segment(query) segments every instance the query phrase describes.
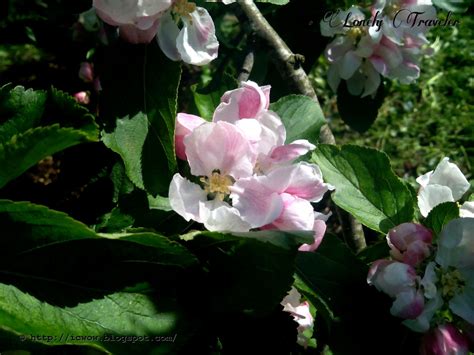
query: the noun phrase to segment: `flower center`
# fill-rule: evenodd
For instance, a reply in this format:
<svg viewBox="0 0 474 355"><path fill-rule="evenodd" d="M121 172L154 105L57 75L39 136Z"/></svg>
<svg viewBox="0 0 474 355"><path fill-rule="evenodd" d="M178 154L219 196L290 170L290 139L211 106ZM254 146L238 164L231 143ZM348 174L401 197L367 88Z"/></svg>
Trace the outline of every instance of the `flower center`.
<svg viewBox="0 0 474 355"><path fill-rule="evenodd" d="M458 270L451 270L453 271L448 271L441 274L441 279L440 277L441 285L441 292L443 297L450 299L455 295L460 293L464 287L465 281L461 274Z"/></svg>
<svg viewBox="0 0 474 355"><path fill-rule="evenodd" d="M226 196L230 194L229 186L233 185L233 180L230 176L222 175L218 172L214 171L210 177L201 177L200 180L203 184L204 190L214 198L219 199L217 200L223 201Z"/></svg>
<svg viewBox="0 0 474 355"><path fill-rule="evenodd" d="M367 29L363 27L353 27L347 32L347 36L351 38L356 42L357 42L367 33Z"/></svg>
<svg viewBox="0 0 474 355"><path fill-rule="evenodd" d="M192 19L191 15L190 14L196 10L196 4L194 3L188 2L188 0L176 0L173 6L173 12L181 17L184 17L191 21Z"/></svg>

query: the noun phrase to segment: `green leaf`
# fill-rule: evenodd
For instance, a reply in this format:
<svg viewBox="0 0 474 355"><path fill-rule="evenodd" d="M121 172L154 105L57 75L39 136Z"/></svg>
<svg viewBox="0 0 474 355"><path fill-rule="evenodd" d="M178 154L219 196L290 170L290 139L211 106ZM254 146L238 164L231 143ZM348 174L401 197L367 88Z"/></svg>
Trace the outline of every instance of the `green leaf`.
<svg viewBox="0 0 474 355"><path fill-rule="evenodd" d="M435 232L435 234L439 234L445 225L449 222L454 219L459 218L459 205L455 202L446 202L436 206L436 207L431 210L424 222L424 225L429 228Z"/></svg>
<svg viewBox="0 0 474 355"><path fill-rule="evenodd" d="M307 139L313 143L317 143L319 139L320 128L326 123L323 113L319 105L307 96L297 95L289 95L270 105L270 109L276 112L281 118L285 126L287 134L286 141L288 143L298 139Z"/></svg>
<svg viewBox="0 0 474 355"><path fill-rule="evenodd" d="M0 240L0 251L9 255L57 242L71 240L91 238L96 238L96 233L80 222L73 219L64 213L48 209L47 207L33 204L28 202L15 202L7 200L0 200L0 228L2 231L2 237Z"/></svg>
<svg viewBox="0 0 474 355"><path fill-rule="evenodd" d="M155 41L145 46L130 45L120 41L108 47L105 57L107 65L101 78L103 89L103 95L101 117L106 127L104 136L106 144L121 155L124 161L129 178L139 187L144 189L155 197L157 194L166 195L172 176L176 169L176 160L174 146L174 132L177 107L177 95L181 72L179 63L170 61L165 57ZM131 139L123 140L125 130L132 131L136 129L133 138L139 140L135 142ZM127 152L130 146L134 150ZM125 120L130 122L120 123Z"/></svg>
<svg viewBox="0 0 474 355"><path fill-rule="evenodd" d="M385 238L383 240L374 244L369 246L358 253L357 256L360 260L367 264L379 259L388 258L390 249Z"/></svg>
<svg viewBox="0 0 474 355"><path fill-rule="evenodd" d="M142 165L141 157L143 148L148 132L148 120L145 114L139 113L130 119L124 118L117 121L117 125L113 133L107 133L103 132L102 139L105 145L122 157L127 175L132 182L138 187L142 189L145 188L143 180Z"/></svg>
<svg viewBox="0 0 474 355"><path fill-rule="evenodd" d="M68 128L60 128L58 124L46 127L39 127L30 129L23 133L13 136L10 140L0 143L0 165L2 168L0 171L0 188L4 186L11 180L17 177L34 165L43 158L75 145L92 140L90 132Z"/></svg>
<svg viewBox="0 0 474 355"><path fill-rule="evenodd" d="M339 85L337 95L337 105L339 114L345 123L358 132L362 133L368 130L377 118L379 109L383 102L385 94L384 95L383 85L380 86L375 97L373 98L369 96L363 98L359 96L351 95L347 89L345 81Z"/></svg>
<svg viewBox="0 0 474 355"><path fill-rule="evenodd" d="M174 339L178 339L182 334L177 334L182 318L180 314L173 308L173 303L157 302L144 294L120 292L108 295L103 298L71 307L60 308L41 301L13 286L0 284L0 328L2 332L0 338L3 346L18 346L23 349L32 341L50 346L55 345L82 345L106 352L121 353L133 352L148 353L153 349L158 353L167 353L172 352ZM159 341L160 337L171 337L166 341Z"/></svg>
<svg viewBox="0 0 474 355"><path fill-rule="evenodd" d="M80 129L85 133L87 133L90 140L97 140L98 125L95 122L94 116L90 114L87 108L77 102L71 95L67 93L52 87L49 92L47 104L47 108L42 121L42 125L48 125L58 123L63 127L68 127Z"/></svg>
<svg viewBox="0 0 474 355"><path fill-rule="evenodd" d="M461 13L467 11L468 8L473 4L473 0L433 0L433 4L438 7L447 11L449 11L457 13Z"/></svg>
<svg viewBox="0 0 474 355"><path fill-rule="evenodd" d="M202 287L207 288L208 295L209 309L218 313L229 312L243 312L253 314L263 314L273 311L286 294L293 282L294 262L298 246L303 242L312 242L311 233L288 233L280 231L266 231L262 233L253 232L235 235L210 232L200 233L189 238L186 244L202 261L209 274L203 285L202 280L198 281Z"/></svg>
<svg viewBox="0 0 474 355"><path fill-rule="evenodd" d="M0 142L4 142L12 137L38 125L44 111L47 94L43 91L35 91L31 89L25 90L23 86L18 86L12 89L10 85L5 85L0 90Z"/></svg>
<svg viewBox="0 0 474 355"><path fill-rule="evenodd" d="M319 145L312 157L313 161L321 168L325 181L336 187L332 198L336 204L357 218L361 223L374 230L386 233L390 229L404 222L411 222L414 217L414 199L405 184L394 174L387 156L382 152L364 147L348 145L341 148L329 145Z"/></svg>
<svg viewBox="0 0 474 355"><path fill-rule="evenodd" d="M198 84L191 85L191 90L193 94L195 104L201 117L209 121L212 120L213 115L216 108L220 103L221 97L226 91L234 89L238 87L237 81L228 73L224 72L222 76L216 76L206 87L202 87Z"/></svg>

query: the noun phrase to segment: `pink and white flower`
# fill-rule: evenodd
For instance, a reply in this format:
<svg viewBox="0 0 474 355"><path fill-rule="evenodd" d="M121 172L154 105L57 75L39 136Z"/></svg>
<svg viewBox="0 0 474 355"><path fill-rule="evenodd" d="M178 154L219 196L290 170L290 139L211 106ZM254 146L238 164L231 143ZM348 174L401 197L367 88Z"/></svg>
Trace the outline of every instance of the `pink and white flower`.
<svg viewBox="0 0 474 355"><path fill-rule="evenodd" d="M452 313L463 319L468 323L474 325L474 218L459 218L448 223L443 229L438 239L438 249L434 261L428 264L421 284L424 291L424 297L429 301L425 310L418 318L403 323L414 331L425 332L430 328L430 322L435 313L446 304Z"/></svg>
<svg viewBox="0 0 474 355"><path fill-rule="evenodd" d="M172 13L166 12L163 16L158 25L157 41L160 47L167 57L175 61L182 60L188 64L199 65L206 65L217 57L219 44L215 34L215 27L212 19L207 10L201 7L197 7L193 4L187 3L186 0L178 0L174 5L174 18ZM179 19L178 24L175 19L177 15ZM182 29L178 26L182 22Z"/></svg>
<svg viewBox="0 0 474 355"><path fill-rule="evenodd" d="M184 138L185 153L190 166L192 175L200 177L201 186L190 181L177 174L173 178L170 187L169 195L171 207L179 214L188 221L191 219L204 224L206 228L212 231L248 231L250 227L241 217L239 211L224 200L230 195L230 187L238 180L252 175L255 162L255 155L244 135L237 127L226 122L209 123L200 125Z"/></svg>
<svg viewBox="0 0 474 355"><path fill-rule="evenodd" d="M425 218L433 208L442 203L447 202L454 202L460 200L464 194L468 191L471 186L459 168L454 163L450 163L448 158L444 158L438 165L434 171L431 171L417 178L416 180L421 187L418 196L418 204L421 213ZM469 210L471 204L467 204L465 209Z"/></svg>
<svg viewBox="0 0 474 355"><path fill-rule="evenodd" d="M305 163L292 164L292 161L316 147L305 140L297 140L285 146L286 130L280 118L276 113L269 110L270 86L261 87L252 81L243 82L240 88L226 92L222 97L222 101L213 115L213 122L209 123L197 116L181 113L177 117L175 139L177 157L188 161L192 175L201 177L201 186L194 184L177 174L172 181L169 194L173 209L187 220L192 219L204 224L207 229L214 230L241 231L253 228L289 230L310 230L314 232L314 241L310 244L305 244L300 247L300 251L314 251L321 242L326 230L326 220L331 216L315 212L310 202L320 202L325 192L333 188L323 182L321 171L316 165ZM215 211L218 207L220 215L218 219ZM237 166L246 169L236 171Z"/></svg>

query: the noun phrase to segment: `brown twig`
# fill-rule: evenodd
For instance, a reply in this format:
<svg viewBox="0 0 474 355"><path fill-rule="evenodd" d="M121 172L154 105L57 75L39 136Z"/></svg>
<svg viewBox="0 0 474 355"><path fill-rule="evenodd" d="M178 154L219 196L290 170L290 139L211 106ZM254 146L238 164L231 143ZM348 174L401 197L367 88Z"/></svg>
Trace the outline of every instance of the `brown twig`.
<svg viewBox="0 0 474 355"><path fill-rule="evenodd" d="M300 56L294 54L265 18L252 0L241 0L239 3L242 9L249 19L257 35L266 41L276 54L276 58L281 65L279 65L284 71L282 74L290 80L300 93L309 97L319 104L318 98L312 85L305 71L299 64ZM355 250L359 251L366 247L366 243L361 224L346 212L339 210L337 214L341 223L345 239L348 240ZM336 142L333 134L327 123L321 129L319 138L320 142L328 144L335 144Z"/></svg>

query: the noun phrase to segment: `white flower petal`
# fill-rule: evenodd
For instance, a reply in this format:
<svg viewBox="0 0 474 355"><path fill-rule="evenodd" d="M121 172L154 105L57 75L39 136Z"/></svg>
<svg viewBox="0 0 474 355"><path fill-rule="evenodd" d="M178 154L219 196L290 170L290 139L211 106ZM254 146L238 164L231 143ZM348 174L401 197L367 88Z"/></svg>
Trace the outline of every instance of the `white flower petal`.
<svg viewBox="0 0 474 355"><path fill-rule="evenodd" d="M466 285L463 292L460 294L456 295L450 300L449 305L450 309L456 314L471 324L474 324L474 285Z"/></svg>
<svg viewBox="0 0 474 355"><path fill-rule="evenodd" d="M199 203L207 200L207 194L199 185L195 184L184 178L180 174L175 174L170 185L169 196L170 204L174 211L181 215L184 219L188 221L192 219L198 222L202 222L199 216Z"/></svg>
<svg viewBox="0 0 474 355"><path fill-rule="evenodd" d="M460 217L469 218L474 218L474 201L467 201L461 206L460 211Z"/></svg>
<svg viewBox="0 0 474 355"><path fill-rule="evenodd" d="M170 59L174 61L177 61L181 59L181 57L178 51L176 41L180 31L171 14L171 12L166 12L160 19L159 21L157 37L156 37L159 45L164 54Z"/></svg>
<svg viewBox="0 0 474 355"><path fill-rule="evenodd" d="M429 184L420 190L418 197L418 205L422 216L426 217L433 208L442 203L447 202L453 202L455 201L452 195L452 192L450 188L446 186Z"/></svg>
<svg viewBox="0 0 474 355"><path fill-rule="evenodd" d="M468 268L474 268L474 218L459 218L449 222L443 229L438 238L438 249L435 261L445 269L451 266L461 269Z"/></svg>
<svg viewBox="0 0 474 355"><path fill-rule="evenodd" d="M215 29L213 21L206 9L199 7L197 7L195 11L190 14L192 19L190 20L185 17L182 18L184 26L177 38L177 47L183 61L189 64L198 65L206 65L217 57L219 44L215 34Z"/></svg>
<svg viewBox="0 0 474 355"><path fill-rule="evenodd" d="M434 184L446 186L451 189L454 200L458 201L470 187L469 183L459 168L454 164L449 162L449 158L444 158L438 165L430 177L429 184Z"/></svg>
<svg viewBox="0 0 474 355"><path fill-rule="evenodd" d="M200 217L206 229L211 231L228 232L246 232L250 230L250 225L244 221L240 215L238 210L225 202L217 200L211 200L213 201L200 202L199 206L200 212Z"/></svg>

